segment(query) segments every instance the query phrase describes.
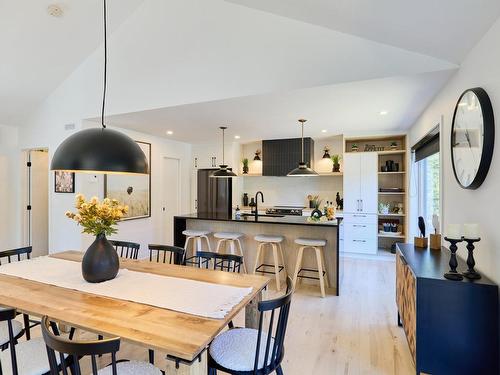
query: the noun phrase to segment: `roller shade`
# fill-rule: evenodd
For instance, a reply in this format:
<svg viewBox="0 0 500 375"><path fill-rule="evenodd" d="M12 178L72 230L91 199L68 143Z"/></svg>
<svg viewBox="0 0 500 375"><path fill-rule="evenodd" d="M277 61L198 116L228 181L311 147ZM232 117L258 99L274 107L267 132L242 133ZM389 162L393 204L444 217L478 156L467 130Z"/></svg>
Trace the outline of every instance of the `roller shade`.
<svg viewBox="0 0 500 375"><path fill-rule="evenodd" d="M415 163L439 152L440 150L440 141L439 126L436 126L425 136L418 142L413 146L411 150L415 153Z"/></svg>

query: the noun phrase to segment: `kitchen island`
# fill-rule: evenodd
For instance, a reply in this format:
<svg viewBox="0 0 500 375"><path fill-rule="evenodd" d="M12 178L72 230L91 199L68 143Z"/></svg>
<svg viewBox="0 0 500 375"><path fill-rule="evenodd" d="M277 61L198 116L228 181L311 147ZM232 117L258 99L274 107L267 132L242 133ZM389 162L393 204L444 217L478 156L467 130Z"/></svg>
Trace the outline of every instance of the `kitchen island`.
<svg viewBox="0 0 500 375"><path fill-rule="evenodd" d="M295 244L294 240L299 237L327 240L327 244L324 250L327 276L330 282L329 294L339 295L340 290L339 286L343 269L339 256L339 235L338 220L323 222L310 222L307 217L299 216L283 216L279 217L271 216L242 216L238 218L233 215L194 213L185 215L174 216L174 245L184 247L185 237L182 233L185 229L198 230L206 230L212 232L237 232L245 234L241 240L243 247L243 252L248 271L252 273L255 263L258 243L254 240L254 236L259 234L280 235L284 237L282 245L284 253L286 267L288 275L292 277L295 267L299 245ZM303 268L317 269L316 258L313 251L305 251L303 259ZM266 250L264 261L268 264L272 262L271 252ZM209 236L213 252L216 247L216 241L213 236ZM317 280L302 279L304 283L313 284L318 284ZM188 256L192 255L189 251Z"/></svg>

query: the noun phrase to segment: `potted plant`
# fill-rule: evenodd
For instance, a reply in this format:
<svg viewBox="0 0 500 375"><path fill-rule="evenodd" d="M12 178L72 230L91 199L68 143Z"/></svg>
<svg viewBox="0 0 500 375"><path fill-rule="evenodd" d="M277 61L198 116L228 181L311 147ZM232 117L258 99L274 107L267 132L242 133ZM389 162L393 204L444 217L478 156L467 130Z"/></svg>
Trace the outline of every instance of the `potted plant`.
<svg viewBox="0 0 500 375"><path fill-rule="evenodd" d="M117 233L116 225L128 211L128 206L122 205L115 199L105 198L101 203L97 197L93 197L87 202L82 194L77 194L76 199L76 204L77 214L69 211L65 213L67 217L77 222L77 224L83 227L82 232L96 236L95 240L86 251L82 261L82 275L85 280L92 283L96 283L110 280L116 277L119 269L119 258L116 251L106 237L107 236Z"/></svg>
<svg viewBox="0 0 500 375"><path fill-rule="evenodd" d="M249 170L249 160L248 158L244 158L242 161L243 167L243 174L248 174Z"/></svg>
<svg viewBox="0 0 500 375"><path fill-rule="evenodd" d="M355 143L354 142L351 146L351 151L353 152L357 152L358 150L358 145Z"/></svg>
<svg viewBox="0 0 500 375"><path fill-rule="evenodd" d="M331 155L331 159L333 163L333 172L340 172L340 159L341 159L340 155L336 154L335 153L332 157Z"/></svg>
<svg viewBox="0 0 500 375"><path fill-rule="evenodd" d="M390 149L393 150L397 150L397 142L393 141L390 143Z"/></svg>

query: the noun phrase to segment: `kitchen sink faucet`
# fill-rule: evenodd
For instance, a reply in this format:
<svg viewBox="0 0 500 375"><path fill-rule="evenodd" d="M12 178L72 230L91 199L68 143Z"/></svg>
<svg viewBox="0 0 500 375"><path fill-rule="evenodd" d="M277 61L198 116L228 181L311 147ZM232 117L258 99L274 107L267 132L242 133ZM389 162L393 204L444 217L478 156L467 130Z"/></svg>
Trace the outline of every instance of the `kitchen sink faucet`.
<svg viewBox="0 0 500 375"><path fill-rule="evenodd" d="M257 221L258 217L258 197L260 193L262 203L264 203L264 197L262 192L260 191L258 191L255 195L255 218Z"/></svg>

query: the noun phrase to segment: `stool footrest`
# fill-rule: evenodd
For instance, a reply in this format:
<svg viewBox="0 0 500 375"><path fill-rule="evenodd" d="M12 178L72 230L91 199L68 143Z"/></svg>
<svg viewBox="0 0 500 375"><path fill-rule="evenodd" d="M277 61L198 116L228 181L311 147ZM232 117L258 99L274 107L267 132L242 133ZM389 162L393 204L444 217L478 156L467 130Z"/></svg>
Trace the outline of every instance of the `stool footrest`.
<svg viewBox="0 0 500 375"><path fill-rule="evenodd" d="M261 270L261 268L266 267L273 268L274 270L274 265L262 263L255 269L255 272L259 272L267 274L275 274L275 272L273 270L272 272L270 271ZM284 266L280 265L278 266L279 270L278 272L281 272L284 268Z"/></svg>
<svg viewBox="0 0 500 375"><path fill-rule="evenodd" d="M319 270L315 269L302 268L298 271L297 276L297 277L301 278L317 280L321 280L320 279L319 277L314 277L301 275L301 272L311 272L318 273L319 275ZM326 273L326 271L323 271L323 277Z"/></svg>

